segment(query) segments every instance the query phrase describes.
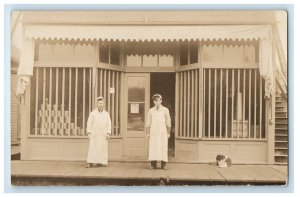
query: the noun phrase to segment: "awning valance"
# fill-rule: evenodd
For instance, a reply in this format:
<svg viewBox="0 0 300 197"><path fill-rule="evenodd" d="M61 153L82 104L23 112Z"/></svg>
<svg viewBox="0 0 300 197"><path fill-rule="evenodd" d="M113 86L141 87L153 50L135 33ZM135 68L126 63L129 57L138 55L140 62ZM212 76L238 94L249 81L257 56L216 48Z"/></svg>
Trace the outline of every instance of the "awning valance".
<svg viewBox="0 0 300 197"><path fill-rule="evenodd" d="M126 41L179 41L186 40L190 41L195 40L227 40L231 39L236 40L258 40L265 39L270 37L271 29L270 25L224 25L212 26L208 25L204 26L153 26L155 25L147 26L108 26L76 25L24 25L25 38L34 39L59 40L75 40L86 41L91 40Z"/></svg>

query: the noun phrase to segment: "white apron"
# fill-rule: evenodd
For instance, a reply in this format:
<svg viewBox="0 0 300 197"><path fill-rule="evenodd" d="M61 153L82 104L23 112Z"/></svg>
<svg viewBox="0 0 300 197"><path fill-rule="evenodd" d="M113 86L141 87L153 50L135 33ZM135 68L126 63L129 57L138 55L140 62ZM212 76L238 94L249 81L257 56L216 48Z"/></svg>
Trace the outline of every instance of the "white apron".
<svg viewBox="0 0 300 197"><path fill-rule="evenodd" d="M100 112L96 109L90 114L87 125L87 132L90 133L90 139L87 160L88 163L93 163L108 164L108 142L106 139L107 133L111 133L111 120L109 115L107 111L103 110L104 111Z"/></svg>
<svg viewBox="0 0 300 197"><path fill-rule="evenodd" d="M159 110L153 109L152 110L148 112L151 113L151 124L150 129L149 150L149 155L148 160L151 161L156 160L168 162L168 140L166 122L166 118L164 109Z"/></svg>

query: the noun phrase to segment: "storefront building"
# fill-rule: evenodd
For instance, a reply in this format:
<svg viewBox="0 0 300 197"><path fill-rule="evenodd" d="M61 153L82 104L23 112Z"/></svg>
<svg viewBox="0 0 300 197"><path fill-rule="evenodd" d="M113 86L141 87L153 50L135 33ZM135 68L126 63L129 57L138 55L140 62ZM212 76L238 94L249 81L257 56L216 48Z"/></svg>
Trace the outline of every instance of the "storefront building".
<svg viewBox="0 0 300 197"><path fill-rule="evenodd" d="M96 106L95 98L103 96L106 102L106 108L112 118L112 136L109 142L109 161L147 161L148 139L145 132L145 119L148 111L152 106L151 95L158 93L163 96L163 105L169 108L172 121L172 134L169 140L169 151L170 161L179 162L213 162L217 154L229 155L235 163L274 163L275 109L275 70L272 64L274 54L272 41L274 20L271 12L247 12L240 18L241 14L229 12L223 18L224 12L212 12L204 19L205 13L201 12L152 12L141 11L137 12L111 12L81 13L79 18L79 13L69 12L60 13L46 12L52 17L43 20L42 13L31 12L26 19L26 11L23 20L23 47L20 65L19 76L29 71L31 77L21 101L21 160L85 160L87 155L88 139L86 132L86 124L89 114Z"/></svg>

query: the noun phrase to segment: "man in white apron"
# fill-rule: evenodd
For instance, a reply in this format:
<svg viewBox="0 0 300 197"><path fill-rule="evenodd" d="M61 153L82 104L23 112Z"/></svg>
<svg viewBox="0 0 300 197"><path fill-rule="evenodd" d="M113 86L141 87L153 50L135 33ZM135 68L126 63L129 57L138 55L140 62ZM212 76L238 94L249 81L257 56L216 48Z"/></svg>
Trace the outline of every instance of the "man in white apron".
<svg viewBox="0 0 300 197"><path fill-rule="evenodd" d="M104 109L104 98L102 97L98 97L97 100L97 108L90 113L87 123L87 133L89 137L90 142L89 143L89 147L87 159L87 168L88 168L92 167L94 163L95 165L100 164L100 166L107 166L108 162L108 139L110 138L111 132L111 119L108 112Z"/></svg>
<svg viewBox="0 0 300 197"><path fill-rule="evenodd" d="M168 161L168 138L170 137L171 125L171 120L168 108L161 105L162 101L162 96L156 93L152 98L155 106L151 108L148 112L147 118L146 127L147 136L149 136L149 155L148 159L151 164L150 169L156 169L157 161L161 161L161 168L167 170L166 164Z"/></svg>

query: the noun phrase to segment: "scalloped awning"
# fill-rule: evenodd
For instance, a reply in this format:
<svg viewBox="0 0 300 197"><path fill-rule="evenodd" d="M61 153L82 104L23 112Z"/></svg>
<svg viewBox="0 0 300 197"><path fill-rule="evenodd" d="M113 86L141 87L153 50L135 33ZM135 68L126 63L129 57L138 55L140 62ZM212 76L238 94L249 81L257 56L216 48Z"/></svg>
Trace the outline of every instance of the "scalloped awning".
<svg viewBox="0 0 300 197"><path fill-rule="evenodd" d="M74 40L87 41L91 40L126 41L174 41L189 40L226 40L230 39L237 40L256 40L270 38L271 26L267 25L228 25L212 26L208 25L204 26L130 26L108 26L76 25L25 25L24 28L25 38L33 39L60 40Z"/></svg>
<svg viewBox="0 0 300 197"><path fill-rule="evenodd" d="M40 39L53 40L72 40L89 41L93 40L124 41L156 41L205 40L260 40L260 47L259 64L260 74L266 81L265 87L266 93L266 97L270 98L273 88L273 76L271 26L267 25L247 25L201 26L94 26L86 25L88 26L49 25L24 25L24 36L18 73L19 77L18 90L18 94L23 94L29 82L29 76L32 76L34 63L34 40Z"/></svg>

